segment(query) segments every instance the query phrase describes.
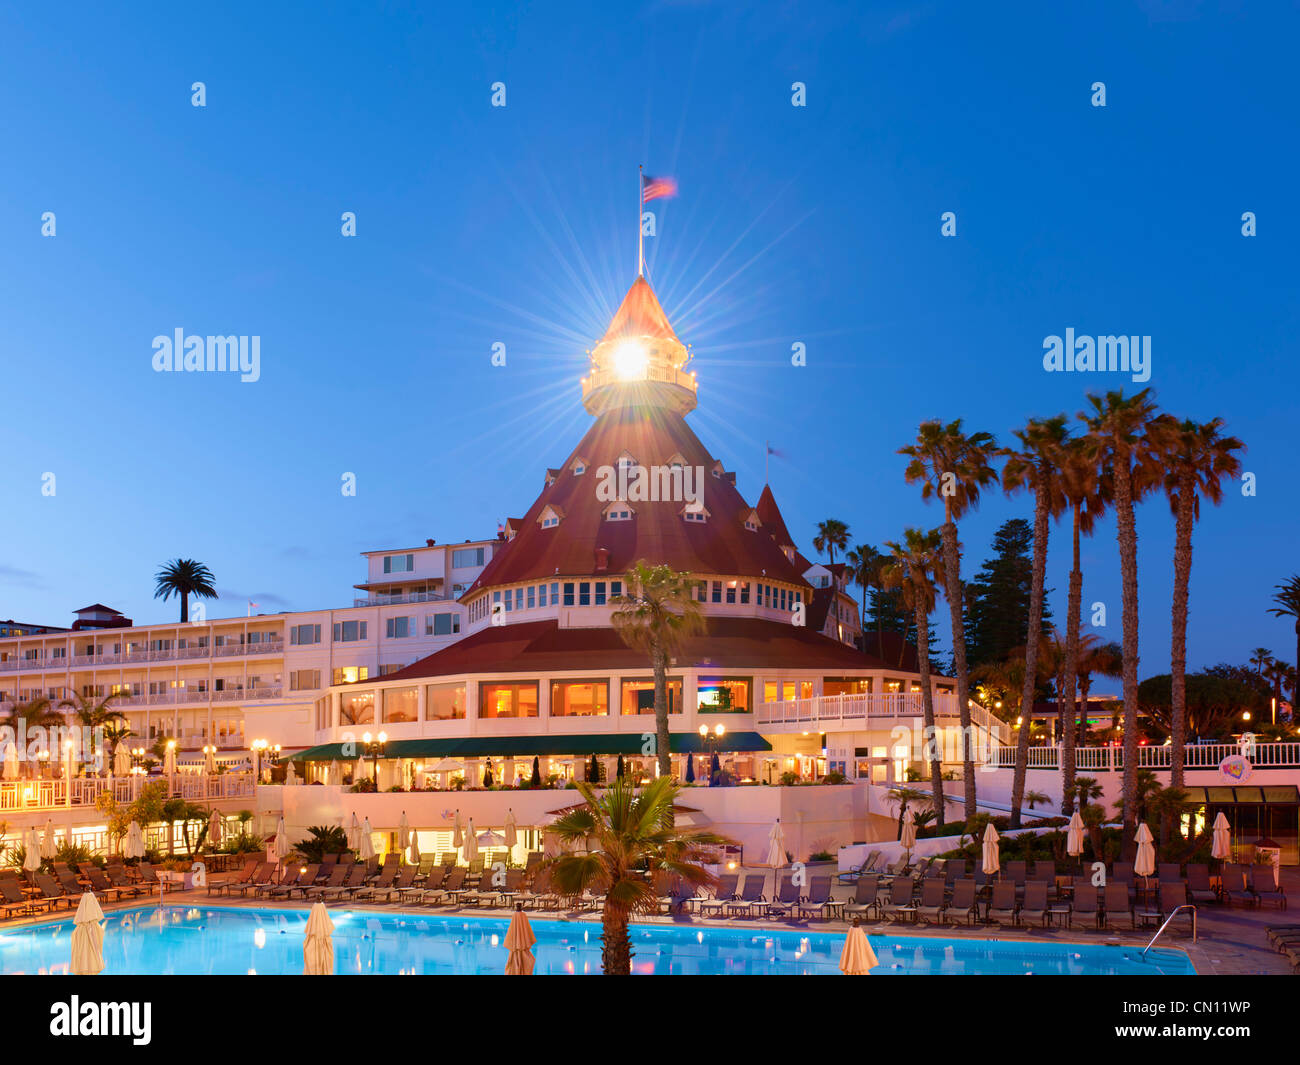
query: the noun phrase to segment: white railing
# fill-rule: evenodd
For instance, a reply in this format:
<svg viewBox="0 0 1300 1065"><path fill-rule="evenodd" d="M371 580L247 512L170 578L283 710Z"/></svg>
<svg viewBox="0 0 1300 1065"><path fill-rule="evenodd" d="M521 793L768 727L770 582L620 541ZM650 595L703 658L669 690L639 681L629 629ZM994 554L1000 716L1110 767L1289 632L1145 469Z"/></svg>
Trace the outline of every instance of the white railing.
<svg viewBox="0 0 1300 1065"><path fill-rule="evenodd" d="M1300 743L1270 742L1257 742L1246 748L1241 743L1189 745L1184 748L1184 764L1186 769L1216 769L1226 757L1245 754L1253 767L1300 767ZM1099 772L1118 771L1124 769L1123 747L1101 747L1079 747L1075 749L1075 769ZM1168 745L1138 747L1138 764L1140 768L1169 769L1172 761L1172 750ZM1028 768L1056 770L1060 768L1060 746L1031 746L1028 751ZM993 751L993 764L1000 768L1014 768L1016 761L1015 746L1005 746Z"/></svg>
<svg viewBox="0 0 1300 1065"><path fill-rule="evenodd" d="M353 602L354 607L381 606L408 603L439 602L449 601L455 597L439 592L414 592L402 594L379 595L363 598L355 598Z"/></svg>
<svg viewBox="0 0 1300 1065"><path fill-rule="evenodd" d="M921 692L902 693L859 693L757 703L754 710L756 725L797 725L815 728L826 725L867 725L874 720L920 719L923 715L923 701ZM1000 736L1005 723L976 704L970 703L971 719L974 725ZM955 694L936 694L933 699L935 718L947 721L960 718Z"/></svg>
<svg viewBox="0 0 1300 1065"><path fill-rule="evenodd" d="M283 653L284 645L282 638L260 642L238 643L212 647L191 646L158 650L143 649L129 650L117 654L77 655L66 657L40 657L33 659L11 658L0 662L0 672L59 670L108 667L148 663Z"/></svg>
<svg viewBox="0 0 1300 1065"><path fill-rule="evenodd" d="M252 772L233 772L221 774L209 774L180 772L169 778L165 776L135 776L111 778L72 778L69 803L68 782L65 778L10 781L0 782L0 812L24 812L73 807L93 807L101 793L109 792L119 804L133 802L145 784L161 780L168 784L169 797L213 801L223 799L251 797L255 794Z"/></svg>

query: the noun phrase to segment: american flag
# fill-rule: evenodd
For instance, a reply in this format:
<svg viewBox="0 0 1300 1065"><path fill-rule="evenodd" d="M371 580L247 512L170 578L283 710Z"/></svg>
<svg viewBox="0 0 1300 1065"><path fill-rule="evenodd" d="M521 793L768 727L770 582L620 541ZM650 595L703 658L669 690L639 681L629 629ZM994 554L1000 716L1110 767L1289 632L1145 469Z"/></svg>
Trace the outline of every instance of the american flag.
<svg viewBox="0 0 1300 1065"><path fill-rule="evenodd" d="M642 174L642 202L646 203L658 198L677 195L677 184L674 178L666 177L654 177Z"/></svg>

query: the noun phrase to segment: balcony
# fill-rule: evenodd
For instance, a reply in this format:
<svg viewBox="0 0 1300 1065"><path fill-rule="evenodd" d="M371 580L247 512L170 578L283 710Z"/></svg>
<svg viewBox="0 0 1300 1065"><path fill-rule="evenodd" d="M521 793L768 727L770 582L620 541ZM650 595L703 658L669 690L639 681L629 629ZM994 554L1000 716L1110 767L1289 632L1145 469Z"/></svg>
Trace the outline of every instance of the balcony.
<svg viewBox="0 0 1300 1065"><path fill-rule="evenodd" d="M118 697L110 705L115 708L124 709L145 706L168 706L271 699L280 698L283 693L283 685L252 688L239 688L205 691L189 689L179 689L159 694L143 694Z"/></svg>
<svg viewBox="0 0 1300 1065"><path fill-rule="evenodd" d="M1184 763L1187 770L1216 770L1226 757L1245 754L1253 768L1287 768L1300 767L1300 743L1271 743L1258 742L1244 751L1240 744L1211 744L1189 745L1184 748ZM1076 769L1081 772L1105 772L1122 770L1124 763L1123 747L1078 747L1075 751ZM1172 760L1172 749L1164 745L1138 747L1138 767L1156 770L1170 769ZM1031 746L1028 751L1027 768L1056 770L1060 768L1060 746ZM992 765L997 768L1014 768L1016 755L1015 747L1001 747L994 751Z"/></svg>
<svg viewBox="0 0 1300 1065"><path fill-rule="evenodd" d="M67 657L45 657L33 659L10 659L0 662L0 673L29 671L90 669L127 666L163 662L187 661L278 654L283 654L284 644L282 638L254 643L230 644L212 647L195 646L162 650L128 650L118 654L78 655Z"/></svg>
<svg viewBox="0 0 1300 1065"><path fill-rule="evenodd" d="M62 778L0 782L0 813L19 813L47 810L94 807L100 793L111 792L119 805L134 801L143 785L155 781L168 782L169 796L196 801L209 801L252 797L255 793L252 772L234 772L210 774L180 772L169 778L164 776L136 776L112 778L72 778L70 793L67 780Z"/></svg>
<svg viewBox="0 0 1300 1065"><path fill-rule="evenodd" d="M923 706L921 692L903 693L859 693L759 703L754 708L756 726L771 731L840 731L890 727L895 723L923 718ZM937 722L950 726L960 719L956 697L952 694L936 694L933 699L934 713ZM999 736L1006 724L973 702L970 709L972 724Z"/></svg>
<svg viewBox="0 0 1300 1065"><path fill-rule="evenodd" d="M365 598L354 598L353 607L383 606L410 603L441 602L454 601L455 596L439 592L414 592L401 594L378 595Z"/></svg>

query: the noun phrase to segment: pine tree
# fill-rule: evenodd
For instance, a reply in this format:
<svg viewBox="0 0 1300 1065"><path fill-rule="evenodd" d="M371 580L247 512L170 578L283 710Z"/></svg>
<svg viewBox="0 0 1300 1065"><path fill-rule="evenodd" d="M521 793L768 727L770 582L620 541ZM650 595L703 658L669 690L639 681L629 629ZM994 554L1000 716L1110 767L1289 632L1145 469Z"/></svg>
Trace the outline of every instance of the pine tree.
<svg viewBox="0 0 1300 1065"><path fill-rule="evenodd" d="M1024 647L1028 622L1032 575L1032 556L1033 531L1029 521L1017 518L1004 522L994 534L991 548L993 553L972 580L965 585L965 625L967 633L967 656L970 667L1005 661L1013 652ZM1051 610L1044 602L1042 625L1044 633L1051 631Z"/></svg>

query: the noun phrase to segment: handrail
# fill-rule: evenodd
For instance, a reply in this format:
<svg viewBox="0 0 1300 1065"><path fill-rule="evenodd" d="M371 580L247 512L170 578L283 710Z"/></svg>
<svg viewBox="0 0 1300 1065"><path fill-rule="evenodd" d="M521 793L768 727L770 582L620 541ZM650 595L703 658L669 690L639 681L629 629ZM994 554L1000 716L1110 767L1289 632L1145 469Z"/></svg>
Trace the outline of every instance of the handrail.
<svg viewBox="0 0 1300 1065"><path fill-rule="evenodd" d="M1143 959L1159 937L1180 911L1187 909L1191 910L1193 922L1193 943L1197 942L1197 913L1195 905L1187 903L1176 907L1165 920L1140 955Z"/></svg>

